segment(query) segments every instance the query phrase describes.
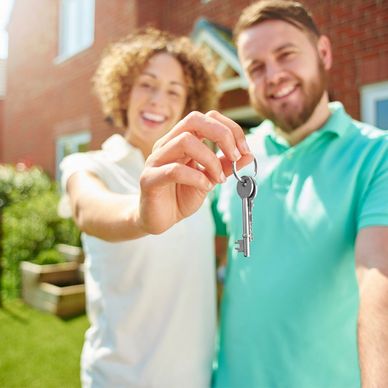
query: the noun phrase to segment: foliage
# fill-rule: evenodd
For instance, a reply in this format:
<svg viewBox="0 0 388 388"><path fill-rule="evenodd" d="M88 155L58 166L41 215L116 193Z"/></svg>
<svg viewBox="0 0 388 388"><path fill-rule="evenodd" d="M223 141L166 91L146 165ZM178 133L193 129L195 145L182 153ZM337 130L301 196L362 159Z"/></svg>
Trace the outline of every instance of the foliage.
<svg viewBox="0 0 388 388"><path fill-rule="evenodd" d="M60 263L65 261L65 259L62 254L55 249L50 249L39 252L38 254L32 261L33 263L41 265L49 264L53 264Z"/></svg>
<svg viewBox="0 0 388 388"><path fill-rule="evenodd" d="M19 270L20 262L38 260L45 262L63 261L61 257L52 252L56 243L62 243L80 246L80 232L71 219L62 219L57 212L59 197L56 186L43 171L37 168L26 170L18 170L9 166L0 166L0 197L4 204L3 213L3 262L5 274L3 285L7 296L17 296L20 288L20 277Z"/></svg>
<svg viewBox="0 0 388 388"><path fill-rule="evenodd" d="M6 207L16 202L39 194L51 188L52 184L48 176L44 174L40 168L36 167L28 169L24 168L21 164L15 167L10 165L0 165L0 207Z"/></svg>
<svg viewBox="0 0 388 388"><path fill-rule="evenodd" d="M53 387L80 387L80 357L85 331L89 325L85 315L66 320L61 319L53 315L38 311L27 306L17 299L5 301L4 309L0 311L1 352L0 371L0 387L15 388L26 387L30 388Z"/></svg>

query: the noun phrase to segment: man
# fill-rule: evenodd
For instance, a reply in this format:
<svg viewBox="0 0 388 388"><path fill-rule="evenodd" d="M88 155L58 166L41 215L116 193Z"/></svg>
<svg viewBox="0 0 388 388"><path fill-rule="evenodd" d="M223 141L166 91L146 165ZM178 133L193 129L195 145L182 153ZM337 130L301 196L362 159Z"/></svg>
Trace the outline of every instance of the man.
<svg viewBox="0 0 388 388"><path fill-rule="evenodd" d="M327 388L362 387L388 387L388 138L386 133L351 119L340 103L328 103L327 73L332 63L330 41L320 34L310 15L300 3L274 0L258 2L245 9L236 25L235 34L240 59L249 83L251 103L266 120L248 137L248 144L259 163L258 191L253 210L253 240L249 260L234 250L233 242L241 237L241 201L235 189L236 181L232 176L221 189L218 207L230 239L227 275L222 309L218 367L215 377L215 386L221 388L236 387ZM156 144L141 180L142 194L138 219L143 233L159 233L196 210L212 186L231 173L230 160L238 160L240 166L246 166L252 159L239 126L217 112L211 112L205 116L195 113L188 116ZM225 156L217 157L201 143L203 137L217 142Z"/></svg>

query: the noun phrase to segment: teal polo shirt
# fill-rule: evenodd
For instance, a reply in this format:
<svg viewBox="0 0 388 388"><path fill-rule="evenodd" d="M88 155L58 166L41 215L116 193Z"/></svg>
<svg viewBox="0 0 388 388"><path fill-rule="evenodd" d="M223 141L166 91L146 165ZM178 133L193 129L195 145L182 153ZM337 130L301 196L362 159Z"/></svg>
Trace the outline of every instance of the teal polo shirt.
<svg viewBox="0 0 388 388"><path fill-rule="evenodd" d="M359 293L355 270L355 240L359 229L371 226L388 224L388 133L351 119L340 103L330 103L331 115L325 125L295 146L291 146L275 134L272 122L264 121L248 138L248 142L257 159L259 168L257 179L258 191L253 210L253 241L251 245L251 258L246 258L234 249L234 241L241 239L242 229L241 201L236 192L236 179L232 176L220 189L217 210L230 238L228 263L221 314L218 365L214 378L214 386L218 388L341 388L361 387L357 341L357 319L359 304ZM241 174L253 172L250 164Z"/></svg>

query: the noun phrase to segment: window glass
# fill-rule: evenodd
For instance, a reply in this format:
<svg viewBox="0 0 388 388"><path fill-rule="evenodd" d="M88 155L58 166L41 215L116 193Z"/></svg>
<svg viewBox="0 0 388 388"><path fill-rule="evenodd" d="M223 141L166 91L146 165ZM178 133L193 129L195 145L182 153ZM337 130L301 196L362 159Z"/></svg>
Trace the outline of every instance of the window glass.
<svg viewBox="0 0 388 388"><path fill-rule="evenodd" d="M378 83L374 84L366 85L361 88L361 117L362 121L369 123L378 127L382 129L388 130L388 81Z"/></svg>
<svg viewBox="0 0 388 388"><path fill-rule="evenodd" d="M91 136L89 132L80 133L58 137L56 143L56 179L60 182L61 174L59 168L59 166L64 157L76 152L83 152L88 151L90 142L91 140Z"/></svg>
<svg viewBox="0 0 388 388"><path fill-rule="evenodd" d="M376 101L376 125L380 128L388 130L388 97L387 99L381 100Z"/></svg>
<svg viewBox="0 0 388 388"><path fill-rule="evenodd" d="M59 60L65 59L91 46L94 40L94 24L95 0L61 0L60 15L60 19L59 24L60 28L59 33Z"/></svg>

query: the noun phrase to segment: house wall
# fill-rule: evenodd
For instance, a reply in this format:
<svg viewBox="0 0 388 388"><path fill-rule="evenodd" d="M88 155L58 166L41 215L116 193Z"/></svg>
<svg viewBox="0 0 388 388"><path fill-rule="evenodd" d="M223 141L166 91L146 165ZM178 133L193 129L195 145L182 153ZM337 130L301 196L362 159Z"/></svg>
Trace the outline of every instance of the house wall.
<svg viewBox="0 0 388 388"><path fill-rule="evenodd" d="M315 1L306 1L312 8L323 33L330 37L333 49L334 61L330 77L330 92L333 99L342 101L350 114L355 118L360 119L360 101L359 90L362 85L388 80L388 2L379 0L356 0L326 1L313 0Z"/></svg>
<svg viewBox="0 0 388 388"><path fill-rule="evenodd" d="M4 127L4 100L2 99L0 99L0 163L3 163L2 146L3 137Z"/></svg>
<svg viewBox="0 0 388 388"><path fill-rule="evenodd" d="M7 63L6 59L2 58L0 58L0 164L2 161L2 138L4 123L4 102L6 91L6 69Z"/></svg>
<svg viewBox="0 0 388 388"><path fill-rule="evenodd" d="M95 18L95 39L93 47L78 54L61 63L54 63L58 53L58 25L59 1L47 0L16 0L9 26L8 94L5 104L4 121L5 130L2 147L3 159L8 162L24 161L28 164L39 164L53 176L55 172L55 141L57 137L85 130L93 130L92 147L98 147L100 140L112 134L112 129L103 120L97 100L91 91L91 79L103 49L108 43L116 40L134 28L136 17L136 2L124 0L107 1L97 0Z"/></svg>
<svg viewBox="0 0 388 388"><path fill-rule="evenodd" d="M97 65L101 52L106 45L124 35L137 26L149 24L180 34L190 34L197 19L202 16L214 22L230 27L234 25L241 9L253 1L233 0L213 0L207 3L200 0L118 0L112 1L96 0L95 28L95 41L93 47L59 64L54 63L58 50L58 26L59 0L16 0L9 26L9 51L7 97L4 108L4 130L0 154L6 162L15 162L21 160L40 165L53 175L55 170L55 140L58 136L78 132L85 129L92 130L92 148L96 148L114 131L103 120L96 98L92 95L90 80ZM365 84L388 80L388 2L379 0L349 0L335 1L305 0L315 15L322 32L328 34L332 41L334 56L334 63L330 81L330 94L332 98L343 101L348 111L358 119L360 115L359 87ZM235 102L232 94L223 98L223 105L230 107ZM245 97L240 94L239 101L243 101Z"/></svg>
<svg viewBox="0 0 388 388"><path fill-rule="evenodd" d="M328 35L332 43L334 58L333 68L330 77L330 98L342 101L350 114L356 118L360 118L360 107L359 88L363 85L388 80L388 1L374 0L346 0L336 1L306 0L302 2L309 7L322 33ZM172 29L175 33L189 34L192 28L193 23L199 15L207 17L212 21L232 28L239 15L239 11L252 2L245 0L214 0L207 4L202 4L201 1L191 0L185 1L183 8L180 0L165 0L168 12L163 12L162 27Z"/></svg>

